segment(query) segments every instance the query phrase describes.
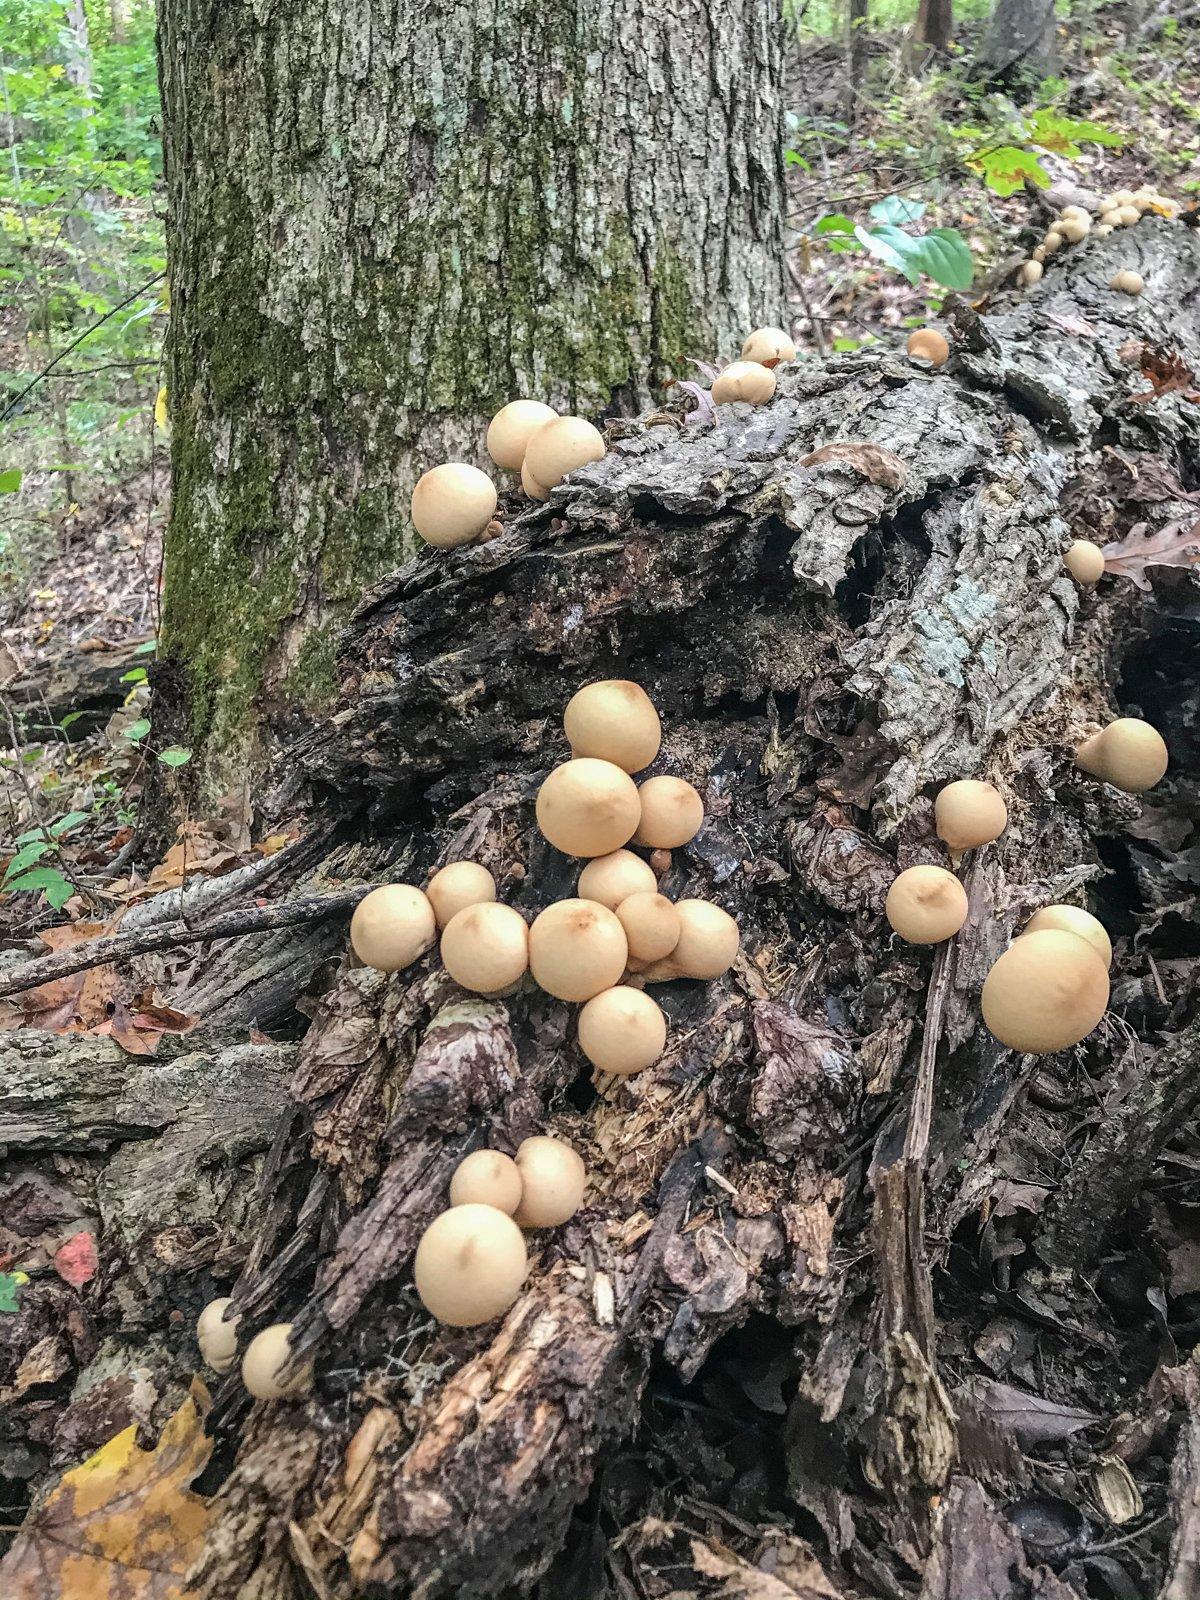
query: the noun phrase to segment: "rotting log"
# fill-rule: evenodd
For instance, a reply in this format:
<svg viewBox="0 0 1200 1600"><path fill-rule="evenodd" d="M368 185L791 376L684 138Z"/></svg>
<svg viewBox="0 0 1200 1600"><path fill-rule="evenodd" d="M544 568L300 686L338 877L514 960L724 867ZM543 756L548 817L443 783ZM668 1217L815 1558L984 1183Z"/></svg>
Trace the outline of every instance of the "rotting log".
<svg viewBox="0 0 1200 1600"><path fill-rule="evenodd" d="M315 1394L298 1405L251 1408L234 1376L218 1387L213 1422L225 1476L194 1591L205 1600L287 1593L298 1571L320 1595L535 1595L601 1539L614 1584L670 1536L641 1526L665 1502L615 1483L629 1454L652 1460L666 1408L697 1406L705 1376L776 1338L783 1374L754 1427L786 1464L788 1507L802 1507L831 1594L908 1596L978 1600L964 1584L1016 1570L1029 1595L1061 1592L996 1508L1024 1482L1090 1507L1084 1468L1025 1460L1004 1417L982 1415L966 1385L1009 1324L1046 1340L1064 1403L1109 1416L1131 1404L1115 1377L1138 1370L1137 1330L1098 1314L1092 1286L1036 1287L1011 1220L1069 1176L1079 1150L1079 1099L1109 1084L1128 1034L1166 1049L1197 1006L1190 966L1167 964L1161 942L1170 863L1129 851L1141 804L1075 771L1070 752L1083 729L1123 708L1162 725L1177 759L1153 806L1187 832L1178 798L1200 773L1191 723L1200 685L1178 642L1195 638L1196 578L1164 568L1145 594L1115 581L1082 595L1061 568L1073 510L1106 499L1115 460L1126 484L1112 533L1172 517L1200 458L1200 409L1176 392L1148 404L1130 342L1159 342L1200 363L1200 236L1180 224L1149 222L1068 252L1033 293L985 312L959 306L952 364L931 374L886 351L784 370L774 404L692 423L673 410L613 427L611 452L477 549L421 556L367 595L342 640L338 713L303 738L289 762L347 834L397 843L410 878L464 854L491 868L505 898L529 915L572 889L577 869L535 834L532 800L541 776L565 754L560 711L578 684L608 674L637 678L664 713L663 769L690 778L705 796L707 822L663 878L664 893L714 898L740 917L744 952L726 979L655 989L672 1025L666 1056L646 1073L595 1093L573 1040L571 1010L528 987L501 1003L462 996L431 957L392 979L346 965L317 1007L263 1171L254 1230L232 1291L249 1332L285 1318L319 1370ZM533 1237L528 1291L498 1327L439 1331L415 1302L407 1266L458 1159L480 1142L510 1150L533 1127L562 1134L582 1151L592 1176L586 1206L564 1228ZM1034 905L1087 888L1117 937L1114 1016L1078 1050L1036 1065L1005 1052L977 1024L985 971ZM896 866L942 859L930 801L940 782L974 774L1001 783L1011 815L1002 841L963 866L972 909L951 961L891 940L880 910ZM1136 1576L1148 1593L1167 1571L1166 1535L1146 1535ZM193 1316L213 1284L188 1270L170 1278L175 1302ZM967 1235L985 1274L964 1299L952 1242ZM1104 287L1117 265L1136 265L1148 292L1132 301ZM751 1544L691 1506L696 1534ZM121 1315L110 1289L96 1315Z"/></svg>

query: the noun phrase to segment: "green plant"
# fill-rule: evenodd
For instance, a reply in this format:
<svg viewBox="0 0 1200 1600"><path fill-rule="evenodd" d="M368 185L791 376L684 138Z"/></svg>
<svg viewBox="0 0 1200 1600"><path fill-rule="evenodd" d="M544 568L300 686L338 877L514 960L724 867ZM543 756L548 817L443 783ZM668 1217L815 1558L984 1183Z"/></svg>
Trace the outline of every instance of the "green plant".
<svg viewBox="0 0 1200 1600"><path fill-rule="evenodd" d="M870 207L870 216L874 224L870 230L843 213L824 217L816 224L813 234L838 253L860 249L901 273L915 286L923 274L946 287L965 291L973 280L973 262L968 245L956 228L937 228L923 234L908 233L903 225L919 223L925 212L925 203L894 194Z"/></svg>

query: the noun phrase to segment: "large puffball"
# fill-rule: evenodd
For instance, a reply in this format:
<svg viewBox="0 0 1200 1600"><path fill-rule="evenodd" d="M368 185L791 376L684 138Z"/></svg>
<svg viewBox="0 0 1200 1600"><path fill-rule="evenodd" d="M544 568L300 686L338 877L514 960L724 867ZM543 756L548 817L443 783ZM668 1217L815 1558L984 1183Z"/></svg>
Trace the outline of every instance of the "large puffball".
<svg viewBox="0 0 1200 1600"><path fill-rule="evenodd" d="M651 866L632 851L622 849L591 859L580 875L577 888L578 897L595 901L615 911L622 902L634 894L645 893L656 894L658 881Z"/></svg>
<svg viewBox="0 0 1200 1600"><path fill-rule="evenodd" d="M485 473L470 464L451 462L432 468L419 479L412 496L411 515L415 529L426 543L439 548L452 548L478 539L495 515L497 504L497 491Z"/></svg>
<svg viewBox="0 0 1200 1600"><path fill-rule="evenodd" d="M1007 809L1004 799L994 785L983 780L963 779L948 784L939 791L935 801L935 825L938 836L952 851L959 852L978 847L998 838L1007 825Z"/></svg>
<svg viewBox="0 0 1200 1600"><path fill-rule="evenodd" d="M586 1184L586 1168L579 1154L563 1141L547 1136L535 1136L525 1140L519 1147L515 1159L522 1178L522 1198L515 1220L521 1227L535 1229L559 1226L573 1215L580 1205Z"/></svg>
<svg viewBox="0 0 1200 1600"><path fill-rule="evenodd" d="M1100 1022L1109 1001L1109 978L1104 963L1091 944L1076 933L1048 928L1022 935L999 957L984 982L981 998L982 1017L990 1032L1005 1046L1024 1053L1045 1054L1065 1049L1085 1038Z"/></svg>
<svg viewBox="0 0 1200 1600"><path fill-rule="evenodd" d="M649 765L658 753L662 741L659 715L644 689L634 681L617 679L594 682L578 690L568 702L564 715L564 728L574 756L598 758L612 763L628 773L634 773Z"/></svg>
<svg viewBox="0 0 1200 1600"><path fill-rule="evenodd" d="M642 819L638 790L629 774L611 762L583 756L564 763L551 772L538 791L535 813L540 830L552 845L570 856L593 857L609 854L629 842Z"/></svg>
<svg viewBox="0 0 1200 1600"><path fill-rule="evenodd" d="M885 903L885 914L892 929L907 942L918 944L936 943L951 937L960 930L968 915L968 899L961 883L954 874L941 867L930 865L917 865L900 872L890 886Z"/></svg>
<svg viewBox="0 0 1200 1600"><path fill-rule="evenodd" d="M409 966L433 944L437 932L434 910L426 894L412 885L394 884L381 886L367 894L356 907L350 923L350 940L355 953L364 964L385 972L395 972Z"/></svg>
<svg viewBox="0 0 1200 1600"><path fill-rule="evenodd" d="M475 862L460 861L450 863L438 871L431 880L426 890L426 895L433 909L438 928L443 930L458 912L472 905L496 901L496 885L490 871Z"/></svg>
<svg viewBox="0 0 1200 1600"><path fill-rule="evenodd" d="M491 902L470 905L452 917L442 934L440 952L444 966L456 983L473 992L485 995L500 995L519 981L529 966L529 929L518 912L506 905Z"/></svg>
<svg viewBox="0 0 1200 1600"><path fill-rule="evenodd" d="M601 1072L627 1077L643 1070L661 1057L666 1042L667 1024L661 1008L643 992L627 986L614 986L596 995L583 1006L579 1014L578 1035L580 1047L586 1057Z"/></svg>
<svg viewBox="0 0 1200 1600"><path fill-rule="evenodd" d="M529 930L530 969L536 983L555 998L576 1002L585 1001L619 981L628 960L627 940L618 916L597 902L581 899L568 899L554 903L539 914Z"/></svg>
<svg viewBox="0 0 1200 1600"><path fill-rule="evenodd" d="M577 416L567 416L548 421L532 433L527 443L523 465L535 481L547 490L553 489L571 472L605 455L606 448L603 436L592 424Z"/></svg>
<svg viewBox="0 0 1200 1600"><path fill-rule="evenodd" d="M523 463L529 439L537 429L555 420L557 415L552 408L540 402L523 399L508 403L493 417L487 432L486 443L489 454L497 465L507 470L519 472Z"/></svg>
<svg viewBox="0 0 1200 1600"><path fill-rule="evenodd" d="M528 1258L523 1234L512 1218L490 1204L463 1203L443 1212L429 1225L418 1244L413 1263L414 1284L424 1307L439 1321L453 1327L473 1327L490 1321L507 1311L517 1299L528 1272Z"/></svg>

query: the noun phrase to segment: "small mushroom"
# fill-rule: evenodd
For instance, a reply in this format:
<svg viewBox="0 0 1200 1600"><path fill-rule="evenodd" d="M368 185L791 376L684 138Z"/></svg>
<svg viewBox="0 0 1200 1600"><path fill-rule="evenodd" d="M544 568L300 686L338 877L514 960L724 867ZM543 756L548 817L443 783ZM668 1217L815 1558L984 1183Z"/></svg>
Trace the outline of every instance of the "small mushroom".
<svg viewBox="0 0 1200 1600"><path fill-rule="evenodd" d="M1091 218L1090 212L1081 206L1070 204L1063 207L1060 212L1060 218L1067 220L1075 219L1090 222Z"/></svg>
<svg viewBox="0 0 1200 1600"><path fill-rule="evenodd" d="M591 423L577 416L565 416L545 423L530 435L523 464L537 484L549 490L560 484L567 475L588 463L602 458L606 452L604 437Z"/></svg>
<svg viewBox="0 0 1200 1600"><path fill-rule="evenodd" d="M634 681L617 679L594 682L583 687L570 698L564 713L564 728L573 756L598 758L612 763L628 773L639 771L653 761L661 746L661 723L657 712L647 693Z"/></svg>
<svg viewBox="0 0 1200 1600"><path fill-rule="evenodd" d="M1128 793L1141 793L1155 786L1166 773L1169 758L1166 744L1156 729L1139 718L1120 718L1076 747L1075 760L1082 769Z"/></svg>
<svg viewBox="0 0 1200 1600"><path fill-rule="evenodd" d="M494 902L483 902L466 907L450 919L442 934L440 952L445 969L461 987L482 995L499 995L521 979L529 965L529 930L523 918L512 907Z"/></svg>
<svg viewBox="0 0 1200 1600"><path fill-rule="evenodd" d="M1048 255L1052 255L1061 249L1065 241L1063 236L1055 227L1048 231L1043 240L1042 247Z"/></svg>
<svg viewBox="0 0 1200 1600"><path fill-rule="evenodd" d="M581 873L577 888L579 898L596 901L614 912L623 901L636 894L656 894L658 881L651 867L630 850L621 849L592 859Z"/></svg>
<svg viewBox="0 0 1200 1600"><path fill-rule="evenodd" d="M1044 267L1041 262L1035 259L1030 259L1023 264L1018 275L1023 286L1031 286L1042 280Z"/></svg>
<svg viewBox="0 0 1200 1600"><path fill-rule="evenodd" d="M549 490L537 481L530 472L527 463L523 461L520 470L521 485L523 490L529 498L539 502L547 502L550 497Z"/></svg>
<svg viewBox="0 0 1200 1600"><path fill-rule="evenodd" d="M433 909L438 929L443 930L458 912L472 905L495 901L497 892L494 879L488 870L475 862L461 861L448 864L437 872L428 884L426 895Z"/></svg>
<svg viewBox="0 0 1200 1600"><path fill-rule="evenodd" d="M1076 933L1047 928L1019 936L999 958L988 973L980 996L983 1019L990 1032L1008 1048L1031 1054L1050 1054L1077 1044L1095 1028L1103 1016L1109 1000L1109 974L1095 949Z"/></svg>
<svg viewBox="0 0 1200 1600"><path fill-rule="evenodd" d="M1105 558L1099 547L1090 540L1074 540L1068 548L1064 556L1064 565L1080 585L1093 586L1105 572Z"/></svg>
<svg viewBox="0 0 1200 1600"><path fill-rule="evenodd" d="M292 1323L281 1323L266 1327L249 1343L242 1360L242 1378L247 1391L256 1398L273 1400L297 1396L308 1391L312 1386L313 1372L311 1363L302 1364L292 1377L285 1381L280 1375L291 1354L290 1341Z"/></svg>
<svg viewBox="0 0 1200 1600"><path fill-rule="evenodd" d="M934 368L939 368L949 359L950 349L947 339L938 330L930 328L915 329L909 334L906 344L907 355L912 359L920 361Z"/></svg>
<svg viewBox="0 0 1200 1600"><path fill-rule="evenodd" d="M955 875L944 868L932 865L916 865L899 873L890 886L885 903L885 915L891 927L900 937L913 944L934 944L954 936L962 928L968 913L968 899L963 886Z"/></svg>
<svg viewBox="0 0 1200 1600"><path fill-rule="evenodd" d="M1069 218L1061 221L1056 225L1063 238L1072 243L1077 243L1082 241L1090 231L1091 225L1090 218Z"/></svg>
<svg viewBox="0 0 1200 1600"><path fill-rule="evenodd" d="M480 469L466 463L453 462L440 465L428 471L418 480L411 500L411 518L416 531L426 543L439 548L451 548L479 539L494 516L497 505L497 492L492 482Z"/></svg>
<svg viewBox="0 0 1200 1600"><path fill-rule="evenodd" d="M638 789L627 772L610 761L581 756L565 762L549 774L538 791L535 808L538 825L549 842L565 854L588 858L606 855L625 845L637 830L642 813Z"/></svg>
<svg viewBox="0 0 1200 1600"><path fill-rule="evenodd" d="M1088 942L1107 968L1111 967L1112 947L1108 934L1099 920L1082 908L1067 904L1051 904L1037 911L1023 930L1023 936L1047 929L1055 929L1077 935Z"/></svg>
<svg viewBox="0 0 1200 1600"><path fill-rule="evenodd" d="M620 982L629 955L625 932L616 914L594 901L570 898L550 905L535 918L529 934L530 969L535 982L546 992L564 1001L581 1002Z"/></svg>
<svg viewBox="0 0 1200 1600"><path fill-rule="evenodd" d="M451 1208L471 1203L492 1206L509 1216L513 1215L520 1202L522 1190L521 1176L512 1158L498 1151L481 1148L467 1155L455 1170L450 1182L449 1195Z"/></svg>
<svg viewBox="0 0 1200 1600"><path fill-rule="evenodd" d="M661 1057L666 1042L667 1024L661 1008L647 995L635 988L620 985L605 990L588 1001L581 1009L578 1024L578 1041L583 1054L601 1072L627 1077L643 1070Z"/></svg>
<svg viewBox="0 0 1200 1600"><path fill-rule="evenodd" d="M557 413L550 407L540 402L523 399L507 403L493 418L487 431L486 444L489 454L498 467L513 471L521 470L529 438L538 428L556 419Z"/></svg>
<svg viewBox="0 0 1200 1600"><path fill-rule="evenodd" d="M952 851L959 852L979 847L998 838L1007 825L1007 809L1004 799L994 785L983 780L965 779L947 784L937 795L934 808L936 833Z"/></svg>
<svg viewBox="0 0 1200 1600"><path fill-rule="evenodd" d="M698 831L704 820L703 801L695 788L684 780L668 776L659 776L645 780L637 790L640 808L639 820L634 837L636 843L654 848L673 849L688 843Z"/></svg>
<svg viewBox="0 0 1200 1600"><path fill-rule="evenodd" d="M1039 245L1031 251L1030 259L1038 263L1044 263L1047 253L1043 245Z"/></svg>
<svg viewBox="0 0 1200 1600"><path fill-rule="evenodd" d="M486 1323L505 1313L517 1299L528 1273L528 1257L524 1238L514 1219L492 1205L464 1203L439 1214L423 1233L413 1260L413 1279L418 1296L428 1312L444 1325L469 1328Z"/></svg>
<svg viewBox="0 0 1200 1600"><path fill-rule="evenodd" d="M657 892L639 892L623 900L615 909L626 935L629 957L640 963L654 962L670 955L677 945L681 929L680 920L675 904Z"/></svg>
<svg viewBox="0 0 1200 1600"><path fill-rule="evenodd" d="M675 908L680 920L680 938L669 956L648 966L642 975L646 982L666 982L681 978L708 980L717 978L730 968L737 956L740 943L740 932L736 920L719 906L701 899L686 899L677 902Z"/></svg>
<svg viewBox="0 0 1200 1600"><path fill-rule="evenodd" d="M712 383L711 398L715 405L740 401L759 406L772 398L776 389L776 378L773 370L753 359L731 362Z"/></svg>
<svg viewBox="0 0 1200 1600"><path fill-rule="evenodd" d="M1123 206L1132 206L1135 198L1133 191L1123 190L1115 192L1111 198L1114 205L1118 209Z"/></svg>
<svg viewBox="0 0 1200 1600"><path fill-rule="evenodd" d="M514 1220L521 1227L535 1229L555 1227L566 1221L578 1210L586 1184L586 1170L583 1160L571 1146L560 1140L546 1136L535 1136L522 1141L515 1158L522 1179L523 1195Z"/></svg>
<svg viewBox="0 0 1200 1600"><path fill-rule="evenodd" d="M796 349L793 341L785 331L777 327L765 327L754 330L745 340L741 350L741 360L748 362L757 362L766 367L773 368L780 363L793 361L796 356Z"/></svg>
<svg viewBox="0 0 1200 1600"><path fill-rule="evenodd" d="M201 1312L196 1325L197 1339L203 1360L218 1373L230 1371L236 1360L237 1350L237 1331L241 1318L236 1316L226 1321L225 1313L232 1302L231 1297L221 1297L208 1303Z"/></svg>
<svg viewBox="0 0 1200 1600"><path fill-rule="evenodd" d="M391 884L374 889L357 904L350 923L350 941L355 953L364 964L389 973L408 967L434 943L437 930L434 909L426 895L419 888L404 884Z"/></svg>
<svg viewBox="0 0 1200 1600"><path fill-rule="evenodd" d="M1140 219L1141 213L1138 207L1132 204L1125 204L1118 208L1116 215L1117 224L1123 227L1135 225Z"/></svg>
<svg viewBox="0 0 1200 1600"><path fill-rule="evenodd" d="M1115 273L1109 282L1109 287L1114 290L1135 297L1142 293L1144 286L1144 281L1141 275L1132 269L1123 269Z"/></svg>

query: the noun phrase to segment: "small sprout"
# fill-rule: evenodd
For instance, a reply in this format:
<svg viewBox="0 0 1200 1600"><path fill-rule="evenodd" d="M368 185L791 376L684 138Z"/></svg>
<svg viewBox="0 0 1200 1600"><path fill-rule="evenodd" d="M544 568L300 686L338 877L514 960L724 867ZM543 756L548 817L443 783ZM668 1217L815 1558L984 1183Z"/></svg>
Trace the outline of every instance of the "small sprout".
<svg viewBox="0 0 1200 1600"><path fill-rule="evenodd" d="M1048 928L1020 936L997 960L984 982L981 998L982 1017L990 1032L1006 1047L1028 1054L1049 1054L1068 1048L1086 1037L1102 1019L1109 1000L1108 970L1092 946L1075 933Z"/></svg>
<svg viewBox="0 0 1200 1600"><path fill-rule="evenodd" d="M776 378L773 370L755 361L734 361L719 373L711 387L711 399L714 404L743 402L760 406L772 398L776 389Z"/></svg>
<svg viewBox="0 0 1200 1600"><path fill-rule="evenodd" d="M236 1361L237 1349L237 1330L240 1316L225 1321L225 1312L232 1302L230 1297L221 1297L208 1303L201 1312L195 1326L202 1360L220 1374L230 1370Z"/></svg>
<svg viewBox="0 0 1200 1600"><path fill-rule="evenodd" d="M573 1148L561 1140L546 1136L535 1136L522 1141L515 1158L522 1179L523 1195L514 1220L520 1227L537 1229L555 1227L568 1220L579 1209L588 1176L583 1160Z"/></svg>
<svg viewBox="0 0 1200 1600"><path fill-rule="evenodd" d="M968 914L968 899L961 883L954 874L943 868L931 865L917 865L900 872L893 881L886 898L885 915L891 927L900 937L913 944L934 944L954 936L963 926Z"/></svg>
<svg viewBox="0 0 1200 1600"><path fill-rule="evenodd" d="M703 800L693 786L684 780L667 775L647 779L638 789L640 818L634 837L636 843L654 848L673 849L688 843L698 831L704 820Z"/></svg>
<svg viewBox="0 0 1200 1600"><path fill-rule="evenodd" d="M634 681L617 679L594 682L580 689L569 700L564 713L564 728L574 756L598 758L612 763L628 773L639 771L653 761L661 746L661 725L657 711L646 692Z"/></svg>
<svg viewBox="0 0 1200 1600"><path fill-rule="evenodd" d="M1021 268L1019 274L1020 282L1025 286L1031 286L1039 282L1043 275L1043 266L1040 261L1032 259L1025 262Z"/></svg>
<svg viewBox="0 0 1200 1600"><path fill-rule="evenodd" d="M619 982L629 956L625 933L616 914L596 902L582 899L567 899L551 904L536 917L529 931L530 970L536 983L546 992L564 1001L582 1002Z"/></svg>
<svg viewBox="0 0 1200 1600"><path fill-rule="evenodd" d="M579 898L595 901L614 911L623 901L636 894L654 894L657 890L657 879L651 867L631 851L620 849L591 860L581 873L577 888Z"/></svg>
<svg viewBox="0 0 1200 1600"><path fill-rule="evenodd" d="M247 1391L256 1398L272 1400L293 1397L306 1392L312 1387L313 1371L311 1363L303 1364L291 1378L285 1381L280 1376L290 1356L291 1323L281 1323L264 1328L249 1344L242 1359L242 1378Z"/></svg>
<svg viewBox="0 0 1200 1600"><path fill-rule="evenodd" d="M554 488L570 473L590 462L601 459L607 453L603 436L591 423L577 416L567 416L546 422L531 435L526 448L525 463L533 480L547 490Z"/></svg>
<svg viewBox="0 0 1200 1600"><path fill-rule="evenodd" d="M1142 793L1156 785L1166 773L1169 758L1166 745L1158 731L1149 724L1137 718L1119 718L1097 734L1083 741L1075 751L1075 763L1084 770L1126 792Z"/></svg>
<svg viewBox="0 0 1200 1600"><path fill-rule="evenodd" d="M648 996L637 989L623 985L610 988L593 997L581 1008L578 1025L578 1041L583 1054L601 1072L628 1077L647 1068L661 1056L666 1043L667 1023L661 1008Z"/></svg>
<svg viewBox="0 0 1200 1600"><path fill-rule="evenodd" d="M471 992L492 996L502 994L521 979L529 966L529 930L523 918L512 907L494 902L473 904L460 911L450 920L442 934L440 952L444 967L457 984Z"/></svg>
<svg viewBox="0 0 1200 1600"><path fill-rule="evenodd" d="M437 931L434 910L428 898L421 890L405 883L382 886L370 892L356 907L350 923L350 941L355 953L364 964L385 972L395 972L409 966L433 944Z"/></svg>
<svg viewBox="0 0 1200 1600"><path fill-rule="evenodd" d="M938 331L931 328L916 329L909 335L906 345L907 354L910 358L924 362L934 368L939 368L949 359L950 349L947 339Z"/></svg>
<svg viewBox="0 0 1200 1600"><path fill-rule="evenodd" d="M451 548L479 539L496 513L497 492L490 479L473 465L451 461L426 472L417 483L412 496L411 517L417 532L428 544L440 548Z"/></svg>
<svg viewBox="0 0 1200 1600"><path fill-rule="evenodd" d="M668 982L680 978L710 980L721 976L733 965L739 951L740 933L736 920L720 907L701 899L686 899L677 902L675 908L680 920L680 936L675 948L668 957L647 967L642 975L647 982Z"/></svg>
<svg viewBox="0 0 1200 1600"><path fill-rule="evenodd" d="M1141 275L1132 269L1122 269L1113 275L1109 283L1109 287L1114 290L1135 297L1142 293L1144 286L1144 281Z"/></svg>
<svg viewBox="0 0 1200 1600"><path fill-rule="evenodd" d="M1105 572L1105 558L1099 547L1089 540L1074 540L1064 555L1065 566L1078 583L1084 586L1094 585Z"/></svg>
<svg viewBox="0 0 1200 1600"><path fill-rule="evenodd" d="M670 955L677 945L681 930L680 919L674 904L657 892L640 892L628 897L617 906L616 914L625 932L630 958L643 963L658 961Z"/></svg>
<svg viewBox="0 0 1200 1600"><path fill-rule="evenodd" d="M1141 214L1140 210L1133 204L1126 204L1117 209L1116 221L1119 226L1125 227L1134 225L1140 220Z"/></svg>
<svg viewBox="0 0 1200 1600"><path fill-rule="evenodd" d="M1082 908L1067 904L1052 904L1037 911L1023 930L1023 936L1047 929L1053 929L1074 934L1083 939L1091 946L1107 968L1111 967L1112 947L1108 934L1099 920Z"/></svg>
<svg viewBox="0 0 1200 1600"><path fill-rule="evenodd" d="M1077 243L1082 241L1090 231L1091 225L1090 218L1071 218L1058 222L1057 227L1063 238L1072 243Z"/></svg>
<svg viewBox="0 0 1200 1600"><path fill-rule="evenodd" d="M745 362L756 362L768 368L773 368L780 363L793 361L796 356L796 349L793 341L785 331L777 327L764 327L754 331L745 339L741 351L741 359Z"/></svg>
<svg viewBox="0 0 1200 1600"><path fill-rule="evenodd" d="M522 488L528 497L539 502L545 502L549 500L549 490L539 483L530 472L526 463L522 462L520 474Z"/></svg>
<svg viewBox="0 0 1200 1600"><path fill-rule="evenodd" d="M433 910L438 929L443 931L457 913L476 904L496 901L496 887L494 879L488 870L475 862L462 861L450 863L438 871L431 880L425 892Z"/></svg>
<svg viewBox="0 0 1200 1600"><path fill-rule="evenodd" d="M964 779L947 784L938 794L935 801L935 825L938 836L952 851L959 852L979 847L998 838L1007 825L1007 809L1004 799L994 785L983 780Z"/></svg>
<svg viewBox="0 0 1200 1600"><path fill-rule="evenodd" d="M487 430L486 441L487 450L497 466L510 471L520 471L530 436L538 428L556 419L557 413L550 407L540 402L529 400L516 400L504 406L493 418Z"/></svg>
<svg viewBox="0 0 1200 1600"><path fill-rule="evenodd" d="M492 1205L464 1203L441 1213L427 1228L419 1241L413 1263L413 1279L420 1301L434 1318L451 1327L471 1327L486 1323L508 1311L520 1293L528 1272L528 1257L524 1237L513 1219Z"/></svg>
<svg viewBox="0 0 1200 1600"><path fill-rule="evenodd" d="M522 1191L521 1175L514 1161L502 1152L482 1148L466 1156L456 1169L450 1182L449 1195L451 1207L474 1204L491 1206L511 1217L519 1205Z"/></svg>
<svg viewBox="0 0 1200 1600"><path fill-rule="evenodd" d="M552 771L538 790L536 809L537 823L549 843L570 856L593 857L609 854L627 843L635 834L641 815L640 793L629 774L611 762L583 756L564 763Z"/></svg>

